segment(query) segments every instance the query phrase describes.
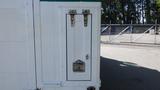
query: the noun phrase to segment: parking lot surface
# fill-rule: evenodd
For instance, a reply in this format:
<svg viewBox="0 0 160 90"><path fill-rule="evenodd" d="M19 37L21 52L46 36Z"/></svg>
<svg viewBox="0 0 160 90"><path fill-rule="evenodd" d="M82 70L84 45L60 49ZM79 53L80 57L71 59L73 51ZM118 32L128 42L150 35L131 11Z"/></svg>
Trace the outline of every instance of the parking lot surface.
<svg viewBox="0 0 160 90"><path fill-rule="evenodd" d="M149 46L151 47L145 46L137 46L117 45L112 45L102 44L101 47L101 77L102 85L101 90L160 90L160 47L155 47Z"/></svg>

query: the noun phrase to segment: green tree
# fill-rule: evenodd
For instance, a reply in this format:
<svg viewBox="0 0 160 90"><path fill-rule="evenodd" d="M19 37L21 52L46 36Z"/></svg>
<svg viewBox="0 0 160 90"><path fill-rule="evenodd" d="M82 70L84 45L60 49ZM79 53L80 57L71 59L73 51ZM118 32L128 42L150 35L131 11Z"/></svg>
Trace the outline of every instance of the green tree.
<svg viewBox="0 0 160 90"><path fill-rule="evenodd" d="M151 21L151 1L150 0L146 0L145 4L145 8L146 18L146 23L154 23L152 22Z"/></svg>
<svg viewBox="0 0 160 90"><path fill-rule="evenodd" d="M157 12L157 20L160 25L160 0L156 0Z"/></svg>
<svg viewBox="0 0 160 90"><path fill-rule="evenodd" d="M133 25L134 24L142 24L149 23L147 24L154 23L155 23L155 20L158 20L158 23L160 23L160 0L102 0L102 23L109 24L109 23L116 24L130 24L132 20Z"/></svg>

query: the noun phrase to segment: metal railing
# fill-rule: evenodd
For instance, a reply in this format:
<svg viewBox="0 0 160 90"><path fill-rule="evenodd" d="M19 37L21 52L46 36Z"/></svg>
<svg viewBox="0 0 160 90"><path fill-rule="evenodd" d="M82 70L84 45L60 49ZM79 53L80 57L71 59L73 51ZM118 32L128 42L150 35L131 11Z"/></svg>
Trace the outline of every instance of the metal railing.
<svg viewBox="0 0 160 90"><path fill-rule="evenodd" d="M102 43L119 44L147 44L160 45L160 25L156 24L147 24L143 25L133 24L125 24L121 25L117 24L108 24L106 25L102 25L101 34L101 41Z"/></svg>

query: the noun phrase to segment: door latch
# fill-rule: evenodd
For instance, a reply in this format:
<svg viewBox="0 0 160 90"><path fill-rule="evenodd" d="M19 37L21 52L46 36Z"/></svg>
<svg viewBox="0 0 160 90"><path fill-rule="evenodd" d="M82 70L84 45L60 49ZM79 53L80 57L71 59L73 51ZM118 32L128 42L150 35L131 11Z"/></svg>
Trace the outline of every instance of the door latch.
<svg viewBox="0 0 160 90"><path fill-rule="evenodd" d="M70 10L69 13L71 21L71 26L72 28L75 24L75 16L77 13L77 11L75 10Z"/></svg>
<svg viewBox="0 0 160 90"><path fill-rule="evenodd" d="M87 53L86 58L87 61L89 59L89 55Z"/></svg>
<svg viewBox="0 0 160 90"><path fill-rule="evenodd" d="M84 27L87 27L88 25L88 15L90 14L90 10L84 10L83 8L82 13L84 17Z"/></svg>

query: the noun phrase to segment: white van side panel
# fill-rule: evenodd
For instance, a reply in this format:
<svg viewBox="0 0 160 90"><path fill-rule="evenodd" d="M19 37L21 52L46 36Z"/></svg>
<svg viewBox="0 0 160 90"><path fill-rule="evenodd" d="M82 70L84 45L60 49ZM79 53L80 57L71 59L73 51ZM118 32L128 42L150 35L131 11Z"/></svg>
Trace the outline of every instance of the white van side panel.
<svg viewBox="0 0 160 90"><path fill-rule="evenodd" d="M33 0L1 0L0 3L0 90L32 90L36 88L35 73L35 65L34 46L34 40L33 21L32 1Z"/></svg>

